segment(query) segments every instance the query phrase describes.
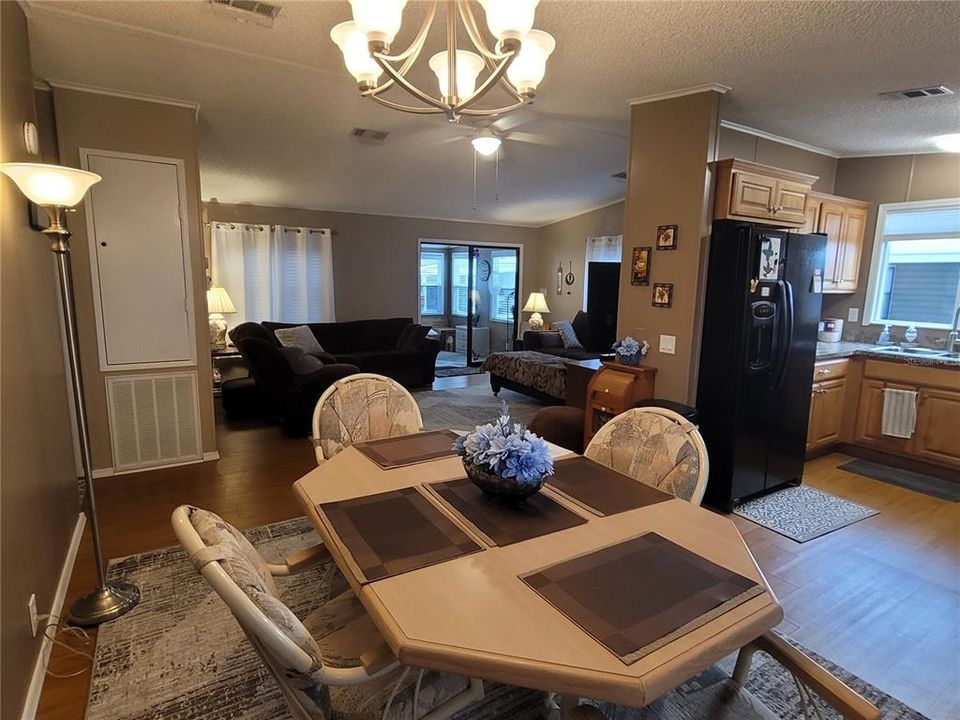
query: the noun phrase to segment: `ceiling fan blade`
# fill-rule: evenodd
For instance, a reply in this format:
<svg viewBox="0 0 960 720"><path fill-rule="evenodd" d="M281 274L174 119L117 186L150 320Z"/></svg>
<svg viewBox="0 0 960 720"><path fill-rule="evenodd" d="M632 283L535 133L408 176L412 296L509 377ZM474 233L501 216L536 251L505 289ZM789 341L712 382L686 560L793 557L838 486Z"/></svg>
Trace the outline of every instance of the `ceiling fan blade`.
<svg viewBox="0 0 960 720"><path fill-rule="evenodd" d="M550 147L554 147L560 144L558 141L543 136L528 132L518 132L505 133L504 138L508 141L514 141L543 146Z"/></svg>

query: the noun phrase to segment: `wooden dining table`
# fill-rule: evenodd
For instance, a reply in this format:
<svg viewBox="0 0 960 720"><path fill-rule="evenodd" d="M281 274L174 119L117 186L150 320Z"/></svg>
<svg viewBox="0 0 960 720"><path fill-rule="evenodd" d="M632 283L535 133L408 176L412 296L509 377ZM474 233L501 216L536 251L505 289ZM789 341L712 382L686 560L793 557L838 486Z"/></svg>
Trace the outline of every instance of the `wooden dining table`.
<svg viewBox="0 0 960 720"><path fill-rule="evenodd" d="M728 518L676 498L608 516L592 514L548 486L541 491L587 520L579 525L501 547L489 547L489 540L426 488L427 484L465 477L461 458L452 456L385 470L355 447L349 447L296 481L293 489L305 512L392 651L403 664L557 693L568 698L582 697L640 707L646 705L776 626L783 619L782 609L734 524ZM654 533L708 561L758 583L761 593L662 645L628 665L523 582L521 576L647 533ZM368 580L327 514L318 506L405 488L414 488L483 548L479 551L379 579ZM637 592L637 580L625 578L605 588L608 593ZM553 445L550 452L559 460L571 453ZM657 586L645 587L639 582L640 592L657 593Z"/></svg>

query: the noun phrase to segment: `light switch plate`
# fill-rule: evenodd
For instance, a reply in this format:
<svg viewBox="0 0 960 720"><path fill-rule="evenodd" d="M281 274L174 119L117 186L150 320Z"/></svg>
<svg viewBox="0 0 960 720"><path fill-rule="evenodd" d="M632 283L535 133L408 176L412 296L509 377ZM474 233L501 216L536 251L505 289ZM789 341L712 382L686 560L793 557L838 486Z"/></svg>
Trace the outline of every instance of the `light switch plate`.
<svg viewBox="0 0 960 720"><path fill-rule="evenodd" d="M857 322L859 319L859 315L860 309L855 307L848 308L848 313L847 320L850 322Z"/></svg>
<svg viewBox="0 0 960 720"><path fill-rule="evenodd" d="M674 355L676 351L676 337L669 335L660 335L659 346L659 350L661 353Z"/></svg>

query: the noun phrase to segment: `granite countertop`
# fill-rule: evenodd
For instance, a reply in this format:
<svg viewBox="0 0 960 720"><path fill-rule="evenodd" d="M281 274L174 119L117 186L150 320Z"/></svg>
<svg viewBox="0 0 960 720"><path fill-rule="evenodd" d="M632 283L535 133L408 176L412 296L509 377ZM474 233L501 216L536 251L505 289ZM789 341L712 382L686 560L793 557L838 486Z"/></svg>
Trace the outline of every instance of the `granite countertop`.
<svg viewBox="0 0 960 720"><path fill-rule="evenodd" d="M885 352L882 348L876 345L866 343L848 342L829 343L817 342L816 361L822 361L846 358L857 356L868 357L872 359L922 366L943 368L960 370L960 357L926 356Z"/></svg>

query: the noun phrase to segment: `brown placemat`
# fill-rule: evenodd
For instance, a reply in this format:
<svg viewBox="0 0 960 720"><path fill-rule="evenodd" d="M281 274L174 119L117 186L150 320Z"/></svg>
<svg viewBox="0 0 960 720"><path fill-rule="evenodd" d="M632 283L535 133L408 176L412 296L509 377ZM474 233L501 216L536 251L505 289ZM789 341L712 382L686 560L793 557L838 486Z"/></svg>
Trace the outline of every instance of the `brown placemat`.
<svg viewBox="0 0 960 720"><path fill-rule="evenodd" d="M466 477L443 482L426 484L426 488L470 524L485 541L494 546L504 546L584 524L587 520L544 494L538 493L529 497L521 507L506 506L493 502Z"/></svg>
<svg viewBox="0 0 960 720"><path fill-rule="evenodd" d="M765 591L762 585L713 563L655 533L647 534L549 567L521 577L524 582L562 613L601 643L628 665Z"/></svg>
<svg viewBox="0 0 960 720"><path fill-rule="evenodd" d="M389 469L410 465L455 455L452 446L458 435L450 430L438 430L357 443L353 445L382 468Z"/></svg>
<svg viewBox="0 0 960 720"><path fill-rule="evenodd" d="M368 496L317 505L318 511L325 516L353 558L367 582L399 574L482 550L469 536L415 488L405 488Z"/></svg>
<svg viewBox="0 0 960 720"><path fill-rule="evenodd" d="M553 489L561 493L579 505L601 516L611 515L673 499L672 495L661 491L585 457L579 456L554 462L554 475L548 478L547 483Z"/></svg>

